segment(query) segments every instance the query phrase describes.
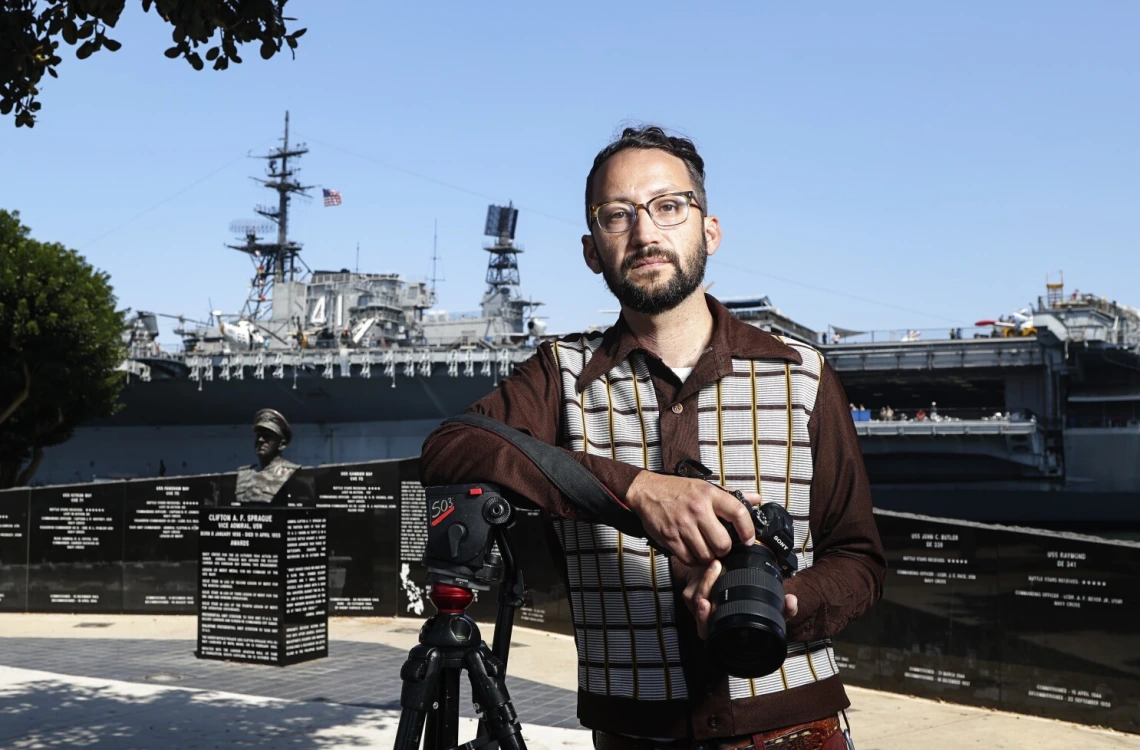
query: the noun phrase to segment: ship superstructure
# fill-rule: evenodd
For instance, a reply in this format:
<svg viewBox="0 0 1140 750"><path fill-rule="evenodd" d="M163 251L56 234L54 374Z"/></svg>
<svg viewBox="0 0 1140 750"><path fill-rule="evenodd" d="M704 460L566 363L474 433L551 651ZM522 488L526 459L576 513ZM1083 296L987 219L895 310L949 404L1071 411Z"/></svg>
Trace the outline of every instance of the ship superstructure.
<svg viewBox="0 0 1140 750"><path fill-rule="evenodd" d="M429 376L437 367L469 377L501 375L531 354L526 346L544 327L532 314L541 303L522 297L518 259L524 248L514 241L519 211L512 206L489 206L485 234L494 239L483 246L488 253L487 286L479 312L455 314L433 308L436 294L426 281L411 281L397 273L365 273L347 270L310 270L301 256L302 244L288 236L291 199L312 189L299 181L299 159L309 151L304 144L290 143L288 112L281 145L259 158L267 160L266 176L258 181L277 195L274 205L255 207L262 220L232 223L242 242L227 246L249 256L253 271L242 313L230 316L214 310L208 322L163 313L141 312L133 319L128 341L131 358L124 366L142 382L186 378L199 386L216 381L278 379L296 383L303 378L372 377L374 373L396 382L397 374ZM178 318L182 350L164 353L157 345L159 317Z"/></svg>

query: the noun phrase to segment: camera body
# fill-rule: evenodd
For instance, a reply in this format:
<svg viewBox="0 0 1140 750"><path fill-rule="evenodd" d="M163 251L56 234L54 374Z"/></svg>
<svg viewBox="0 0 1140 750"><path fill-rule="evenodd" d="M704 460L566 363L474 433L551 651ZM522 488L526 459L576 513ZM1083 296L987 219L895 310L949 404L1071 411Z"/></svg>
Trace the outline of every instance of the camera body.
<svg viewBox="0 0 1140 750"><path fill-rule="evenodd" d="M755 529L755 541L766 546L779 558L781 565L789 565L794 567L797 563L793 550L794 540L794 526L792 518L779 503L771 502L758 505L753 505L745 500L740 490L733 490L729 493L733 495L747 508ZM726 525L735 546L741 544L734 526Z"/></svg>

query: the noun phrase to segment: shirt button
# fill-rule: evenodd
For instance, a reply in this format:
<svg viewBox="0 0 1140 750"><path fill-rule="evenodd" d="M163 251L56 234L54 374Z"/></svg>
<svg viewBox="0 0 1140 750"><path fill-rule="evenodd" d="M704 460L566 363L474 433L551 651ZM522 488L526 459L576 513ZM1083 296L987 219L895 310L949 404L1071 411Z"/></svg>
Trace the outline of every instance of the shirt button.
<svg viewBox="0 0 1140 750"><path fill-rule="evenodd" d="M707 720L707 724L710 729L716 729L719 724L719 718L717 714L711 714Z"/></svg>
<svg viewBox="0 0 1140 750"><path fill-rule="evenodd" d="M683 407L681 403L676 403L671 407L671 411L675 414L679 414L683 411Z"/></svg>

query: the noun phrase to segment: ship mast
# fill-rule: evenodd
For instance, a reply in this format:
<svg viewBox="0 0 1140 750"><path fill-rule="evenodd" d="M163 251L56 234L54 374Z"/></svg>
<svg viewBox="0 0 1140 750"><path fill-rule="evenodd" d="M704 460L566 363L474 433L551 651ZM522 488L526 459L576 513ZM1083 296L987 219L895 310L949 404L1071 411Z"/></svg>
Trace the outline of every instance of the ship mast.
<svg viewBox="0 0 1140 750"><path fill-rule="evenodd" d="M289 221L288 217L291 198L294 194L305 195L312 186L302 185L297 178L300 170L295 166L300 157L309 152L305 144L289 144L289 111L285 115L285 126L282 145L259 157L268 161L266 178L253 178L278 194L277 207L262 205L255 207L255 212L273 223L267 227L250 224L236 223L230 227L243 235L244 244L227 246L249 255L255 267L255 274L251 281L250 292L242 313L242 318L255 319L267 317L270 307L269 302L274 284L293 280L298 273L297 266L302 245L289 239L288 231ZM259 235L276 225L276 242L264 242Z"/></svg>
<svg viewBox="0 0 1140 750"><path fill-rule="evenodd" d="M489 253L486 280L487 285L482 304L482 314L489 321L496 318L506 321L510 330L517 333L523 331L524 319L530 311L543 303L521 299L519 269L517 256L524 251L514 240L519 209L513 209L513 202L505 206L489 205L484 235L496 239L484 245L484 249Z"/></svg>

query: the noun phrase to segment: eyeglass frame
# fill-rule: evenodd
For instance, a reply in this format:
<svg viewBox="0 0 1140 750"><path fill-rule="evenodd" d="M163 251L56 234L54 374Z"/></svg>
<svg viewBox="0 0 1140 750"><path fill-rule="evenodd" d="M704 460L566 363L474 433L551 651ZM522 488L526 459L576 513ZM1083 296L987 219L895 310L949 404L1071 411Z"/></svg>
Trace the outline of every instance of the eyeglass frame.
<svg viewBox="0 0 1140 750"><path fill-rule="evenodd" d="M666 192L653 197L644 203L637 203L630 201L617 199L597 204L590 204L591 218L600 230L608 234L619 234L632 230L639 218L639 209L645 209L646 214L658 229L670 229L674 227L683 225L688 220L688 216L682 221L672 225L662 226L656 222L649 208L648 204L665 197L674 196L682 196L686 198L688 207L695 207L704 214L705 209L695 197L695 190L684 191ZM633 220L627 229L615 231L607 230L601 226L598 215L601 208L612 203L618 203L633 207Z"/></svg>

